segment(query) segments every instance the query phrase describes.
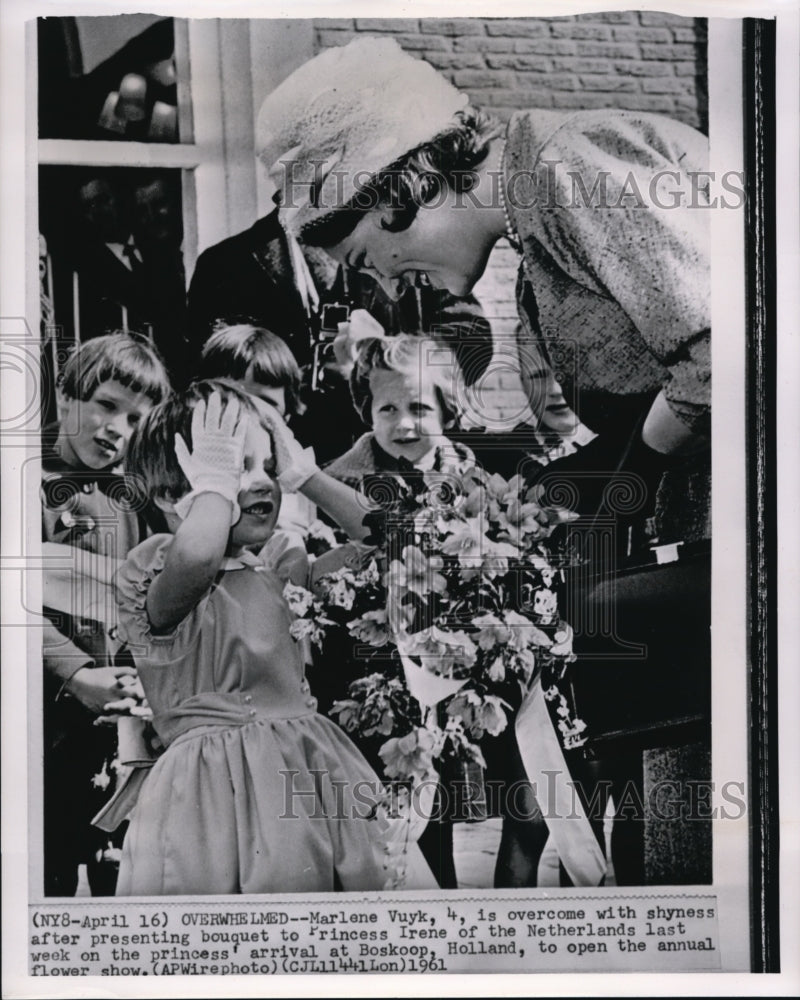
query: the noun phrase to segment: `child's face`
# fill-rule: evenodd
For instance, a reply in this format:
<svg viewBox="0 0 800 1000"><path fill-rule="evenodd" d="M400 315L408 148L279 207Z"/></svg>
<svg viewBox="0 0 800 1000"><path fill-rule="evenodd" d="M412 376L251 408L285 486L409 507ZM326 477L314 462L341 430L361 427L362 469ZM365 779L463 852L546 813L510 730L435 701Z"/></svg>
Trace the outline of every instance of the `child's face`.
<svg viewBox="0 0 800 1000"><path fill-rule="evenodd" d="M62 458L70 464L79 464L97 470L114 467L122 461L129 441L140 420L153 406L148 397L112 379L98 384L90 398L82 401L61 395L60 401L59 448Z"/></svg>
<svg viewBox="0 0 800 1000"><path fill-rule="evenodd" d="M243 466L238 497L241 516L232 529L231 538L232 547L237 548L264 543L274 531L281 505L281 490L275 472L275 458L271 437L254 414L244 414L247 425L244 448Z"/></svg>
<svg viewBox="0 0 800 1000"><path fill-rule="evenodd" d="M393 371L375 370L370 376L370 388L372 395L372 426L378 445L395 458L404 458L413 464L418 462L438 444L443 431L443 414L432 379L425 372L403 373Z"/></svg>

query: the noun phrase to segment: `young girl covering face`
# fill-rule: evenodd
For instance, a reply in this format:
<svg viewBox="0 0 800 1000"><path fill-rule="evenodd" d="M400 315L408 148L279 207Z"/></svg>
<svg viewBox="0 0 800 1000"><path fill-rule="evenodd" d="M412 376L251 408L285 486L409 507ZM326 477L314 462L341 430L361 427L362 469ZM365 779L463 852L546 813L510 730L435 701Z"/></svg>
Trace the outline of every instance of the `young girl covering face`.
<svg viewBox="0 0 800 1000"><path fill-rule="evenodd" d="M289 423L304 412L304 405L301 400L302 374L287 344L277 335L265 328L246 323L228 324L219 320L212 335L204 347L198 373L200 379L222 379L236 384L240 389L273 407ZM284 542L293 546L299 554L298 558L304 558L303 536L317 517L316 507L300 493L292 493L284 497L277 527Z"/></svg>
<svg viewBox="0 0 800 1000"><path fill-rule="evenodd" d="M274 411L224 383L202 382L151 413L133 440L129 458L175 534L153 536L131 554L118 579L121 626L133 647L158 734L168 749L145 779L125 841L118 888L119 895L254 893L381 889L387 879L382 863L390 828L373 814L379 779L337 725L319 715L305 679L302 652L289 633L291 620L279 580L248 551L269 538L280 510L281 480L304 489L333 513L352 499L347 488L330 480L309 461ZM414 846L409 850L407 887L434 887L432 876Z"/></svg>

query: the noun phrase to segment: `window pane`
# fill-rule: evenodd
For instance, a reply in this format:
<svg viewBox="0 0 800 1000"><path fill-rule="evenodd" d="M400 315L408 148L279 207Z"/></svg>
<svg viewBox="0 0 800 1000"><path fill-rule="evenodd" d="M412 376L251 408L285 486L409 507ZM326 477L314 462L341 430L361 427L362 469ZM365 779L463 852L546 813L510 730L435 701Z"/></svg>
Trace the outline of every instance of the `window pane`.
<svg viewBox="0 0 800 1000"><path fill-rule="evenodd" d="M181 372L185 364L185 275L183 257L181 171L115 168L61 167L50 166L39 170L39 223L44 326L46 339L65 345L117 330L137 331L152 338L172 372Z"/></svg>
<svg viewBox="0 0 800 1000"><path fill-rule="evenodd" d="M178 109L174 19L139 14L98 17L42 17L38 22L39 138L118 140L177 143L181 140Z"/></svg>

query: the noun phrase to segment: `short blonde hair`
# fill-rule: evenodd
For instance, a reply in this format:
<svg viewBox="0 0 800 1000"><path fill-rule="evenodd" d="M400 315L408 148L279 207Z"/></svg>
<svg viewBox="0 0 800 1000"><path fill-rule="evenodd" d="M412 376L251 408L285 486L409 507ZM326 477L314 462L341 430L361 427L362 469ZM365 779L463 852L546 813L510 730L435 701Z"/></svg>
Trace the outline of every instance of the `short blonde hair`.
<svg viewBox="0 0 800 1000"><path fill-rule="evenodd" d="M432 380L442 411L444 427L456 424L463 408L464 384L460 369L453 352L447 345L438 340L410 334L400 334L395 336L367 338L360 342L357 356L350 377L350 388L355 408L365 423L371 426L372 394L369 377L376 371L390 371L420 375L424 371Z"/></svg>

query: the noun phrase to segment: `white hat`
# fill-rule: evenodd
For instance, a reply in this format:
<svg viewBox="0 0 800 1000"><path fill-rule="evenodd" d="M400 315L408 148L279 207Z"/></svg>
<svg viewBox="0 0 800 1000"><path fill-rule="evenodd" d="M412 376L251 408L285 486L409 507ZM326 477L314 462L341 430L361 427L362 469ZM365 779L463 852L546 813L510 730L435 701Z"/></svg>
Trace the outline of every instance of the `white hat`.
<svg viewBox="0 0 800 1000"><path fill-rule="evenodd" d="M258 155L282 195L281 220L298 236L303 226L347 204L371 176L455 123L455 114L468 104L468 99L427 63L404 52L393 39L368 37L326 50L299 67L264 100L257 119L256 144Z"/></svg>

